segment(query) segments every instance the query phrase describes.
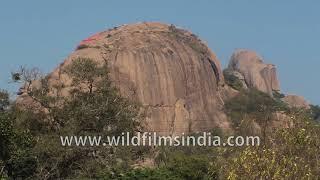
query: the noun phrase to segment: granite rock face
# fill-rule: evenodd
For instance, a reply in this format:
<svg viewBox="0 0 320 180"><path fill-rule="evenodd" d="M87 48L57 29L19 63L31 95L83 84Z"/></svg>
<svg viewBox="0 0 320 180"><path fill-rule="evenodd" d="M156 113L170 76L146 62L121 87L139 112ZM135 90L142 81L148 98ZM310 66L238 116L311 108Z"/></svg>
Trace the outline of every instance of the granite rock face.
<svg viewBox="0 0 320 180"><path fill-rule="evenodd" d="M236 72L241 74L244 78L245 84L246 82L247 87L251 88L255 88L272 96L273 96L273 91L280 91L280 84L277 77L277 73L275 65L269 64L265 64L262 58L255 52L250 50L241 49L234 52L228 65L228 69Z"/></svg>
<svg viewBox="0 0 320 180"><path fill-rule="evenodd" d="M62 91L63 95L67 96L70 88L70 78L64 73L63 69L77 57L84 57L91 58L99 63L107 62L110 70L110 77L114 84L120 91L121 95L139 101L145 109L146 113L146 122L148 130L168 135L209 130L216 127L225 128L229 128L229 123L226 116L223 112L223 101L220 94L220 88L224 81L220 63L214 53L196 36L188 31L177 28L175 26L158 23L140 23L138 24L126 25L107 30L90 37L82 41L74 52L57 68L49 75L49 83L53 88L55 84L62 83L65 87Z"/></svg>

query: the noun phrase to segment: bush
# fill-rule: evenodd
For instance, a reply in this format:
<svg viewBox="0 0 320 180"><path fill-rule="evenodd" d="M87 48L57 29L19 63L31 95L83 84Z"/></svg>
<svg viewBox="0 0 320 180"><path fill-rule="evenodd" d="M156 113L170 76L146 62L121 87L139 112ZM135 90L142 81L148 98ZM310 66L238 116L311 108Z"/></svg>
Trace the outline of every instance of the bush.
<svg viewBox="0 0 320 180"><path fill-rule="evenodd" d="M320 138L319 140L320 129L319 125L312 122L304 115L299 113L297 114L291 114L291 116L295 122L295 127L287 129L279 129L271 136L272 142L270 146L256 147L249 147L242 151L240 155L234 158L229 164L227 176L229 180L238 179L294 179L317 179L320 175L320 160L319 156L320 152L319 145L320 147Z"/></svg>
<svg viewBox="0 0 320 180"><path fill-rule="evenodd" d="M9 100L9 96L8 92L4 91L5 90L0 90L0 112L5 110L9 105L10 101Z"/></svg>
<svg viewBox="0 0 320 180"><path fill-rule="evenodd" d="M157 167L152 169L148 168L140 169L133 169L126 172L121 172L121 171L114 173L110 173L103 178L110 179L115 179L128 180L135 179L139 180L140 179L144 179L148 180L149 179L160 180L164 179L177 180L182 180L186 179L191 180L204 180L208 179L212 180L218 178L218 174L213 172L211 167L212 167L207 156L205 155L198 155L200 154L195 155L187 154L181 151L172 151L167 157L165 163L160 165Z"/></svg>
<svg viewBox="0 0 320 180"><path fill-rule="evenodd" d="M186 155L182 153L177 152L170 157L168 162L166 166L166 168L183 179L197 180L208 179L212 179L213 177L209 178L209 161L207 157L206 156L194 155L195 156L190 155Z"/></svg>
<svg viewBox="0 0 320 180"><path fill-rule="evenodd" d="M197 52L201 55L206 55L208 51L207 47L203 44L202 43L199 38L195 35L194 34L188 35L185 30L177 28L177 27L172 24L169 27L169 35L174 37L180 43L184 43L190 46L193 50Z"/></svg>
<svg viewBox="0 0 320 180"><path fill-rule="evenodd" d="M320 106L316 105L311 105L311 110L310 108L311 112L311 115L313 119L318 121L319 123L320 121Z"/></svg>
<svg viewBox="0 0 320 180"><path fill-rule="evenodd" d="M110 175L103 178L107 179L124 180L161 180L165 179L172 180L183 180L182 178L177 175L176 175L167 169L162 168L158 168L154 169L144 168L146 169L134 169L130 171L123 174Z"/></svg>
<svg viewBox="0 0 320 180"><path fill-rule="evenodd" d="M286 96L278 91L273 91L273 97L280 100L281 99L285 97Z"/></svg>
<svg viewBox="0 0 320 180"><path fill-rule="evenodd" d="M218 179L220 168L218 164L217 160L221 154L220 153L220 148L204 147L200 147L194 146L196 147L163 147L157 150L155 161L158 167L167 169L174 174L183 179Z"/></svg>
<svg viewBox="0 0 320 180"><path fill-rule="evenodd" d="M227 69L226 68L223 72L223 73L225 80L226 84L235 89L240 91L241 90L243 89L243 85L240 79L231 73L231 71Z"/></svg>
<svg viewBox="0 0 320 180"><path fill-rule="evenodd" d="M271 113L278 111L285 111L287 110L287 106L283 103L272 98L267 94L255 89L249 89L247 90L241 91L237 96L231 99L226 102L225 107L227 113L231 118L232 119L235 126L235 127L239 127L241 120L245 118L245 116L253 116L253 118L264 121L268 117L270 117Z"/></svg>

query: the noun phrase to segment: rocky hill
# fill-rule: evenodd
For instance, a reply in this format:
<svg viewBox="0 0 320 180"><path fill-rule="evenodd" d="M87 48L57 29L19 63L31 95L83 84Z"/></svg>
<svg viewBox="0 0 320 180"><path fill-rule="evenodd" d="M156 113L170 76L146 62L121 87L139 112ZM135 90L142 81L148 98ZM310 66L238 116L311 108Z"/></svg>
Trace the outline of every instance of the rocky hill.
<svg viewBox="0 0 320 180"><path fill-rule="evenodd" d="M107 62L110 72L110 77L113 83L119 90L122 96L140 102L146 112L145 123L148 131L153 131L162 134L177 134L210 130L216 127L230 129L230 122L223 110L224 101L236 95L240 91L229 86L225 82L220 63L215 54L195 35L190 32L171 25L156 23L140 23L129 25L125 25L104 31L94 35L84 40L79 44L74 52L49 75L49 86L53 95L57 86L62 87L61 96L68 96L71 86L70 77L63 71L73 60L79 57L89 58L101 64ZM275 66L271 64L265 64L262 58L255 52L242 49L235 52L231 58L228 69L241 83L243 88L255 88L272 96L276 92L280 92L280 84L278 80ZM299 106L308 107L308 104L299 98L291 97L285 97L284 101L293 106L299 101ZM21 104L32 104L31 100L26 93L22 93L16 101ZM37 85L34 81L33 86Z"/></svg>
<svg viewBox="0 0 320 180"><path fill-rule="evenodd" d="M183 133L201 131L211 129L215 127L228 128L229 124L225 115L222 110L223 103L219 93L221 87L224 81L220 63L214 53L195 35L185 30L169 25L158 23L137 23L139 24L126 25L114 28L94 35L82 41L74 52L56 69L49 76L49 83L52 89L57 84L62 83L64 87L62 94L67 97L70 87L70 80L63 70L74 59L78 57L85 57L90 58L100 63L107 62L110 69L110 76L115 85L123 96L136 100L142 104L146 111L146 123L149 130L164 134Z"/></svg>
<svg viewBox="0 0 320 180"><path fill-rule="evenodd" d="M280 82L278 79L276 66L272 64L266 64L263 58L255 52L251 50L243 49L237 49L232 55L228 66L226 70L228 74L230 74L240 80L241 84L244 89L250 88L254 88L258 90L268 94L272 97L276 94L279 94L281 90L280 87ZM302 96L294 95L285 95L283 94L281 98L283 102L287 103L291 107L299 108L303 108L310 109L309 103Z"/></svg>
<svg viewBox="0 0 320 180"><path fill-rule="evenodd" d="M273 95L273 91L280 91L280 84L277 77L277 73L275 65L271 64L265 64L262 58L254 51L241 49L236 51L232 56L228 68L233 71L240 73L239 78L244 81L245 87L255 88L263 92L267 93L271 96Z"/></svg>

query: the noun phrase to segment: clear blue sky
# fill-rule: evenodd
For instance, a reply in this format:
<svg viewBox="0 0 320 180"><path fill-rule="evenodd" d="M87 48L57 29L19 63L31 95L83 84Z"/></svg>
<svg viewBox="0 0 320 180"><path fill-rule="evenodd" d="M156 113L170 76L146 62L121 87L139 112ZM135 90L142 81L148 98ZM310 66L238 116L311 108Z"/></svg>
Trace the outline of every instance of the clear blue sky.
<svg viewBox="0 0 320 180"><path fill-rule="evenodd" d="M45 72L49 72L59 64L68 54L72 52L79 41L99 31L118 25L146 21L157 21L174 24L192 31L206 41L225 67L234 49L239 48L248 48L256 51L264 57L266 61L277 65L283 91L303 95L314 104L320 104L319 90L320 86L320 55L319 51L320 35L320 1L316 0L303 1L299 0L267 0L263 1L245 0L202 0L196 1L180 0L129 0L125 1L117 0L98 0L94 1L82 0L59 0L49 1L39 0L25 1L11 0L0 2L0 88L14 92L17 87L8 83L11 71L16 69L20 65L37 66Z"/></svg>

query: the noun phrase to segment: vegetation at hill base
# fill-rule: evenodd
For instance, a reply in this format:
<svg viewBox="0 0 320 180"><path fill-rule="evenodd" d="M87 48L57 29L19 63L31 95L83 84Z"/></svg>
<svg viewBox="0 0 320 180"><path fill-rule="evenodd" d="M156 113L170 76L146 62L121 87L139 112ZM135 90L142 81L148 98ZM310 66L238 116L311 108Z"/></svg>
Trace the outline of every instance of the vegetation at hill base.
<svg viewBox="0 0 320 180"><path fill-rule="evenodd" d="M225 104L225 110L231 121L235 135L259 135L264 142L258 147L116 147L62 147L59 136L78 135L100 135L104 136L119 135L123 132L139 132L143 127L141 121L143 117L140 104L127 99L120 96L117 89L113 87L108 75L107 64L98 64L87 58L77 58L64 70L71 79L72 88L67 97L61 94L62 85L58 83L50 88L47 76L38 76L25 70L21 73L15 74L15 79L27 84L25 92L33 101L37 105L26 108L17 106L15 102L11 102L7 91L0 91L0 179L119 179L123 180L140 179L160 180L165 179L177 180L228 179L232 180L241 179L316 179L320 177L320 130L319 123L314 119L319 119L319 106L312 106L310 110L294 109L290 108L280 100L281 96L271 97L255 89L242 90L239 84L231 79L231 83L240 89L240 93ZM291 125L284 128L274 128L273 115L278 112L282 112L290 119ZM37 81L42 85L36 88L28 86L31 74L35 77L43 77ZM137 166L137 162L148 159L154 160L154 166L144 167ZM215 128L211 133L224 137L231 134Z"/></svg>

